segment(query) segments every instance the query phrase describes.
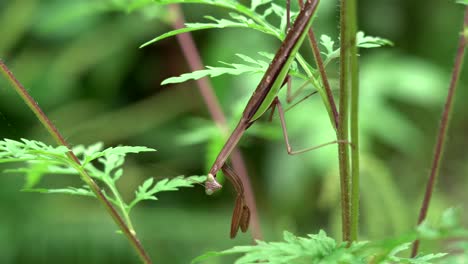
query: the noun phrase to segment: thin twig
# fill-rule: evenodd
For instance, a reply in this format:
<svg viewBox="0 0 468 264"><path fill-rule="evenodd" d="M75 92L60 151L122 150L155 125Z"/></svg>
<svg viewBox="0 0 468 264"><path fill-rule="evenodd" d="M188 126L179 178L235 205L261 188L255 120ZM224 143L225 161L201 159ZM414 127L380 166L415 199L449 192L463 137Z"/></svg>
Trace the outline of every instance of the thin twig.
<svg viewBox="0 0 468 264"><path fill-rule="evenodd" d="M4 61L0 60L0 67L2 72L10 82L15 90L33 112L54 139L57 144L65 146L70 150L67 154L76 164L82 178L90 188L112 217L114 221L125 235L138 254L143 263L149 264L152 263L150 258L137 237L134 230L130 230L130 229L114 207L101 191L100 188L88 173L81 167L81 163L77 157L72 151L69 145L55 126L27 91L3 62Z"/></svg>
<svg viewBox="0 0 468 264"><path fill-rule="evenodd" d="M452 107L459 77L462 67L463 59L468 37L465 33L468 28L468 7L465 8L464 23L464 27L463 32L460 37L453 69L447 97L440 123L439 130L436 142L430 174L427 185L418 220L418 225L422 223L426 218L435 183L439 173L440 164L443 154L446 136L450 121ZM419 247L419 240L416 240L413 244L411 257L415 257L417 255Z"/></svg>
<svg viewBox="0 0 468 264"><path fill-rule="evenodd" d="M244 186L246 202L251 211L251 234L254 240L261 240L262 237L255 199L253 191L242 156L236 147L231 154L231 159L233 167L238 173ZM208 78L205 77L197 80L197 83L199 90L213 120L226 136L229 132L225 117ZM190 33L188 32L176 36L184 56L190 67L191 71L194 71L203 69L202 61L197 48ZM179 5L177 4L173 4L169 6L170 10L175 16L173 23L173 27L177 29L185 27L185 21L183 13Z"/></svg>

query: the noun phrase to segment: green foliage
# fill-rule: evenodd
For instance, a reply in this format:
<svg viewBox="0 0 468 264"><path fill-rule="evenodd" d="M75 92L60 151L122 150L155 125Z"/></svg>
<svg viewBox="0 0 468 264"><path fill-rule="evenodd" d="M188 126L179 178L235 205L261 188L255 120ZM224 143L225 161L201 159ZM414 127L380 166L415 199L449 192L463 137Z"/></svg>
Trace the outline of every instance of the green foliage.
<svg viewBox="0 0 468 264"><path fill-rule="evenodd" d="M87 185L80 188L70 187L54 189L35 188L45 174L78 174L82 175L84 171L104 185L111 192L108 194L104 189L103 192L107 199L120 209L127 222L131 226L129 215L132 208L141 201L148 200L157 200L155 194L165 191L175 191L182 187L191 187L205 180L205 176L178 177L171 179L164 179L155 183L153 178L148 178L135 192L135 198L128 204L123 200L117 188L116 183L123 174L123 165L127 154L133 153L150 152L155 150L150 148L137 146L125 146L111 147L103 150L103 143L97 143L88 147L79 144L71 150L79 158L81 165L76 164L67 154L69 150L64 146L53 147L38 141L23 139L16 141L7 139L0 141L0 163L13 162L26 162L27 166L8 170L8 172L25 173L26 181L23 191L56 194L63 194L96 197Z"/></svg>
<svg viewBox="0 0 468 264"><path fill-rule="evenodd" d="M145 43L140 47L143 47L152 44L162 39L182 33L215 28L239 27L244 28L250 28L276 37L280 39L284 39L284 31L286 24L285 8L270 2L272 0L260 1L252 1L250 8L238 2L230 0L226 1L204 0L162 0L154 2L162 4L189 3L204 4L221 7L238 12L236 13L229 13L231 19L217 19L211 16L205 16L205 18L214 22L215 23L186 23L186 28L170 31ZM266 18L273 14L280 19L280 27L275 27L268 22ZM261 13L256 11L257 7L268 3L272 3Z"/></svg>
<svg viewBox="0 0 468 264"><path fill-rule="evenodd" d="M412 243L405 243L403 244L398 246L391 250L391 251L386 257L385 255L385 260L376 263L399 263L422 264L428 264L433 263L433 261L441 258L447 255L446 253L440 253L432 254L432 253L424 255L421 254L413 258L398 257L397 254L410 249Z"/></svg>
<svg viewBox="0 0 468 264"><path fill-rule="evenodd" d="M154 179L152 178L147 179L138 189L135 193L135 198L128 207L130 211L130 209L139 202L145 200L158 200L155 195L160 192L167 191L176 191L183 187L192 187L196 183L201 183L206 180L206 176L193 176L186 178L179 176L171 179L165 179L161 180L154 184Z"/></svg>
<svg viewBox="0 0 468 264"><path fill-rule="evenodd" d="M172 77L167 79L162 82L162 85L173 83L179 83L184 82L190 79L196 80L207 76L216 77L224 74L237 75L248 73L264 73L267 69L270 64L266 61L260 60L256 60L246 55L240 54L235 54L240 58L246 63L249 63L253 65L233 63L220 62L230 67L220 67L206 66L207 69L195 71L190 73L183 74L178 77ZM291 76L301 77L306 79L306 77L298 72L297 71L297 67L293 67L291 71ZM259 54L270 60L271 54L259 52Z"/></svg>
<svg viewBox="0 0 468 264"><path fill-rule="evenodd" d="M206 66L207 69L203 70L195 71L190 73L184 74L178 77L172 77L167 79L162 82L162 85L173 83L179 83L184 82L190 79L196 80L207 76L216 77L224 74L237 75L244 73L258 73L265 72L268 66L267 62L259 60L255 60L245 55L239 54L235 54L239 57L246 62L254 65L252 66L245 64L232 63L234 64L222 62L224 64L231 67L218 67Z"/></svg>
<svg viewBox="0 0 468 264"><path fill-rule="evenodd" d="M393 44L392 42L386 39L378 37L369 36L365 36L364 32L360 31L356 34L356 42L357 47L362 48L375 48ZM320 43L325 47L326 51L321 53L325 55L324 65L328 65L328 63L334 59L339 58L340 54L340 48L335 49L334 46L335 42L329 36L325 35L321 35L320 39Z"/></svg>
<svg viewBox="0 0 468 264"><path fill-rule="evenodd" d="M454 208L450 208L445 210L439 220L436 224L432 224L428 221L423 222L422 224L418 226L417 230L421 237L428 239L434 239L455 237L464 238L468 238L468 230L463 227L460 221L460 210Z"/></svg>
<svg viewBox="0 0 468 264"><path fill-rule="evenodd" d="M162 85L176 83L181 83L191 79L196 80L207 76L216 77L226 74L233 75L238 75L246 73L258 73L265 74L273 55L265 52L259 52L259 54L268 59L268 61L256 60L246 55L240 54L235 55L239 57L246 63L254 64L252 65L235 63L219 62L231 67L220 67L206 66L207 69L195 71L190 73L183 74L177 77L172 77L167 79L162 82ZM381 47L385 45L394 45L391 41L379 37L365 36L363 32L357 32L357 45L361 48L372 48ZM330 61L339 57L340 51L339 47L336 49L333 47L335 42L327 35L321 35L321 44L325 47L326 51L321 53L325 55L324 62L326 66ZM172 31L162 35L154 40L155 41L171 36L186 32L186 29L190 28L192 24L187 24L187 28ZM299 72L299 71L295 62L291 68L290 75L307 80L307 76ZM203 29L200 27L196 27L194 28Z"/></svg>
<svg viewBox="0 0 468 264"><path fill-rule="evenodd" d="M235 13L229 13L231 19L218 19L211 16L205 16L205 18L211 20L211 23L186 23L186 27L182 29L177 29L166 33L147 42L141 46L144 47L165 38L187 32L213 28L221 28L234 27L249 28L275 37L280 40L283 40L285 36L284 32L286 24L285 8L275 4L270 1L252 1L250 8L238 2L229 0L230 1L195 0L164 0L155 2L162 4L183 3L194 3L212 5L222 7L237 12ZM223 70L219 68L208 67L208 70L204 70L200 73L194 73L179 80L183 80L195 78L200 78L211 73L217 76L223 72L232 74L233 70ZM313 68L298 55L300 65L304 69L310 72ZM273 16L280 19L280 24L276 27L269 23L267 18ZM261 13L256 10L258 6L269 4ZM248 72L246 65L243 65L239 71ZM234 64L227 64L235 68ZM292 13L292 18L296 14Z"/></svg>
<svg viewBox="0 0 468 264"><path fill-rule="evenodd" d="M468 0L457 0L456 3L463 4L464 5L468 5Z"/></svg>
<svg viewBox="0 0 468 264"><path fill-rule="evenodd" d="M284 242L271 242L257 241L257 245L241 246L236 246L231 249L219 252L209 252L194 259L192 263L196 263L211 257L235 254L243 254L243 256L237 259L235 263L238 264L259 263L257 262L268 263L282 264L291 263L297 264L306 263L393 263L427 264L446 255L445 253L420 255L414 258L407 258L396 256L400 253L409 249L411 243L402 243L396 246L388 241L385 244L372 242L357 242L348 247L347 243L338 243L322 230L317 234L304 237L299 237L285 231L283 235Z"/></svg>
<svg viewBox="0 0 468 264"><path fill-rule="evenodd" d="M236 11L237 13L229 13L230 19L218 19L211 16L205 16L205 18L212 21L211 23L185 23L186 27L170 31L159 36L143 44L141 47L147 46L163 39L183 33L207 29L236 27L239 28L249 28L275 37L283 41L285 36L284 32L286 24L285 15L286 11L284 7L274 4L270 0L264 1L252 1L250 8L234 1L188 0L190 1L170 0L157 1L162 4L179 3L193 3L213 5L222 7ZM225 74L238 75L244 73L264 73L269 65L269 62L255 60L245 55L235 54L246 62L256 65L253 67L246 64L241 64L220 62L231 67L217 67L207 66L207 69L185 74L178 77L174 77L164 80L161 84L178 83L193 79L199 79L206 76L216 77ZM386 45L392 45L391 41L382 38L376 37L365 36L363 32L358 32L357 36L357 46L363 48L371 48L380 47ZM327 51L322 53L326 56L325 65L334 59L339 57L339 49L333 49L334 40L323 34L320 41ZM311 65L304 61L298 53L299 63L306 72L311 71L315 71ZM291 69L291 75L307 80L315 77L302 74L296 69ZM272 14L280 18L280 25L276 27L270 24L267 19ZM257 6L271 4L261 13L256 12ZM292 13L293 18L296 13ZM320 89L320 87L315 88Z"/></svg>
<svg viewBox="0 0 468 264"><path fill-rule="evenodd" d="M403 233L396 237L378 241L367 241L355 242L348 247L348 243L338 242L330 237L322 230L318 233L304 237L295 236L289 232L284 232L282 242L271 242L257 241L257 245L237 246L230 249L218 252L209 252L194 259L191 263L196 263L215 256L243 254L236 260L235 264L262 263L274 263L278 264L287 263L299 264L304 263L375 263L387 264L392 263L425 264L439 262L445 263L447 253L438 253L420 254L413 258L402 257L409 254L413 239L418 239L426 241L449 239L454 237L461 238L468 238L468 230L461 226L459 210L449 208L443 213L441 218L436 224L430 225L425 221L416 231L409 233ZM466 253L466 243L458 243L457 248L465 248L464 252Z"/></svg>
<svg viewBox="0 0 468 264"><path fill-rule="evenodd" d="M186 27L184 28L173 30L163 34L143 44L141 47L145 47L163 39L183 33L196 31L201 30L210 29L233 28L250 28L258 30L268 34L274 34L274 32L268 30L264 27L262 27L255 23L254 21L236 13L230 13L231 18L238 21L226 19L217 19L211 16L205 16L205 18L214 22L215 23L185 23Z"/></svg>

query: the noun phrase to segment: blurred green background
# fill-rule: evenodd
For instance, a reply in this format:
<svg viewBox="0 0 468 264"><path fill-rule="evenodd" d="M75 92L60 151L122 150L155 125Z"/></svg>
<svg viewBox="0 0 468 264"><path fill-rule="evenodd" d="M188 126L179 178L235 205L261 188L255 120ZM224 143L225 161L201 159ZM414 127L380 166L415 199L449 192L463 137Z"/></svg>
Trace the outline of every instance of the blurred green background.
<svg viewBox="0 0 468 264"><path fill-rule="evenodd" d="M0 55L72 145L103 141L106 146L125 145L140 145L156 148L158 152L129 156L119 187L130 200L136 187L148 177L159 179L181 175L204 175L222 138L210 118L194 81L176 85L160 86L161 80L190 71L176 40L172 37L142 49L137 48L143 43L171 29L171 17L167 7L153 4L138 6L138 1L112 0L41 0L0 0ZM463 16L463 7L450 1L427 0L423 1L359 0L359 28L367 34L391 39L396 46L361 51L361 121L362 163L361 239L380 239L407 231L414 227L430 165L438 122L445 97ZM19 192L25 182L22 175L2 173L0 180L0 263L134 263L138 261L124 237L115 232L117 228L97 201L87 198ZM279 123L276 119L271 124L261 120L250 129L241 146L255 192L264 240L279 240L284 229L301 236L323 229L336 238L340 238L339 182L337 172L336 145L297 156L288 156L284 148ZM159 201L146 203L136 208L133 216L138 234L155 263L187 263L193 258L209 250L219 250L252 242L248 234L239 235L234 241L228 238L234 195L230 186L214 197L206 196L202 187L159 194ZM466 190L468 186L467 139L468 120L463 98L467 96L466 67L462 74L441 174L428 218L436 219L446 207L459 206L466 210ZM203 30L193 34L205 65L221 66L220 61L239 62L236 53L243 53L258 59L257 51L275 52L280 41L248 29ZM52 144L52 140L5 80L0 78L0 138L24 138L42 140ZM287 113L287 120L293 146L300 148L333 140L333 132L319 97L314 97ZM219 77L211 80L231 127L235 125L246 102L261 77L257 75ZM327 34L337 40L338 2L322 0L314 24L316 35ZM207 6L183 5L186 19L191 22L202 21L204 15L227 16L227 10ZM81 186L77 177L52 175L44 178L41 187ZM333 85L337 87L337 63L327 69ZM137 3L135 11L126 12L130 3ZM227 259L212 259L210 263L228 263ZM309 48L303 48L303 53L311 59Z"/></svg>

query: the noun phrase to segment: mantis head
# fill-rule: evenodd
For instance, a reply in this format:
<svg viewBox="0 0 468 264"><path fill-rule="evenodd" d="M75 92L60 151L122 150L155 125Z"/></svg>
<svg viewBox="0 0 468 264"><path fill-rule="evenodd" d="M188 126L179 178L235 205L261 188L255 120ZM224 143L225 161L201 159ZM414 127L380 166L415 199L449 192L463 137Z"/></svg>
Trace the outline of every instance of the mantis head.
<svg viewBox="0 0 468 264"><path fill-rule="evenodd" d="M212 194L216 191L222 188L222 185L217 182L214 176L210 173L209 175L208 173L207 179L205 182L205 191L207 195L211 195Z"/></svg>

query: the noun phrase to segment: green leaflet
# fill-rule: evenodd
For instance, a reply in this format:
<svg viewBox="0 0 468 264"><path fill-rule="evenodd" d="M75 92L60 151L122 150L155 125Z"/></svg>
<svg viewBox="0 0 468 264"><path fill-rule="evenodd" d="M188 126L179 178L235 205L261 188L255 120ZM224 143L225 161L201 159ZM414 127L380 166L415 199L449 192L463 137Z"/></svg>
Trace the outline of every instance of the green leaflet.
<svg viewBox="0 0 468 264"><path fill-rule="evenodd" d="M267 70L269 63L268 61L256 60L246 55L240 54L235 54L245 62L254 65L243 64L239 63L235 63L219 62L230 67L222 67L206 66L206 69L202 70L195 71L190 73L186 73L176 77L171 77L165 80L161 84L163 85L175 83L181 83L191 79L196 80L208 76L213 77L217 77L225 74L234 75L238 75L248 73L259 73L263 74ZM290 75L301 78L307 80L306 76L298 71L297 64L293 62L290 71ZM260 55L266 58L270 61L273 56L272 54L261 52L259 52Z"/></svg>
<svg viewBox="0 0 468 264"><path fill-rule="evenodd" d="M230 249L218 252L214 251L208 252L194 259L191 263L197 263L216 256L220 256L236 254L243 254L233 263L238 264L253 264L259 262L280 264L331 263L352 263L356 264L375 263L386 264L395 263L428 264L447 255L444 253L440 253L423 255L419 255L414 258L407 258L396 256L403 252L406 254L411 244L407 241L414 238L411 236L404 239L398 238L377 242L357 242L348 247L347 243L338 243L321 229L318 234L308 235L305 237L296 236L286 231L283 234L283 241L273 242L256 241L257 245L237 246Z"/></svg>
<svg viewBox="0 0 468 264"><path fill-rule="evenodd" d="M356 40L358 48L376 48L388 45L391 46L394 44L391 41L383 38L370 36L365 36L364 32L360 31L356 33ZM340 54L340 48L334 49L334 42L329 36L325 35L321 35L320 39L320 43L324 46L326 51L321 53L325 56L324 63L325 67L328 63L334 59L339 58Z"/></svg>
<svg viewBox="0 0 468 264"><path fill-rule="evenodd" d="M155 182L153 177L148 178L136 191L134 200L127 204L121 198L117 188L116 183L124 173L122 167L124 163L126 155L131 153L150 152L156 150L141 146L120 146L103 149L103 144L99 142L87 147L80 145L73 148L73 151L80 160L82 164L79 166L67 156L69 149L63 146L54 147L38 141L23 139L20 141L6 139L0 141L0 163L13 162L25 162L26 164L14 169L7 170L11 173L20 173L26 175L26 182L22 191L45 193L50 194L62 194L95 197L94 193L86 186L77 188L71 186L63 188L49 189L35 187L40 181L45 174L75 175L79 174L81 170L84 170L92 177L109 188L110 193L103 192L107 199L122 210L125 214L129 214L130 210L139 202L145 200L157 200L154 194L165 191L175 191L182 187L191 187L204 181L206 176L196 176L186 177L180 176L170 179L165 179ZM96 163L101 163L96 167Z"/></svg>
<svg viewBox="0 0 468 264"><path fill-rule="evenodd" d="M154 178L147 179L144 183L140 185L135 193L135 198L129 205L127 210L129 211L139 202L145 200L158 200L155 196L156 193L167 191L176 191L183 187L192 187L196 184L200 184L206 180L206 176L192 176L188 177L178 176L177 177L169 179L168 178L157 181L154 185Z"/></svg>

